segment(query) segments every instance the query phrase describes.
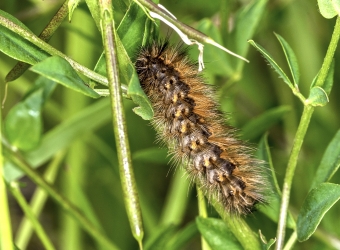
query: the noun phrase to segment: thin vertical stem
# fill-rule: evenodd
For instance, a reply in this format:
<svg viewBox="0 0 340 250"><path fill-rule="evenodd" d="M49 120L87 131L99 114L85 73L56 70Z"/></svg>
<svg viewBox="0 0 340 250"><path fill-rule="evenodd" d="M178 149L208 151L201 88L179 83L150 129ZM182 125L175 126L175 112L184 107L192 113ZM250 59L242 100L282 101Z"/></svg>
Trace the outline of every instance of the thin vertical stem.
<svg viewBox="0 0 340 250"><path fill-rule="evenodd" d="M2 149L2 117L1 113L2 109L0 106L0 222L1 220L0 227L0 247L1 249L12 250L13 248L12 230L8 205L7 195L5 181L4 176L4 172L3 168L4 164L4 159Z"/></svg>
<svg viewBox="0 0 340 250"><path fill-rule="evenodd" d="M198 204L199 216L204 217L202 218L207 218L207 211L206 204L203 192L198 186L197 184L196 186L197 194ZM211 249L201 234L201 238L202 250L209 250Z"/></svg>
<svg viewBox="0 0 340 250"><path fill-rule="evenodd" d="M280 212L278 227L277 232L277 238L276 245L275 249L278 250L283 248L285 232L287 213L289 202L291 186L296 167L299 154L310 120L314 110L314 107L307 105L304 109L299 126L297 130L288 164L284 181L282 193L282 198Z"/></svg>
<svg viewBox="0 0 340 250"><path fill-rule="evenodd" d="M124 108L123 105L121 89L119 82L119 76L117 55L115 50L116 46L113 15L112 10L112 4L111 0L100 0L99 2L101 9L102 33L107 66L107 74L109 82L108 86L109 86L111 102L111 106L113 117L113 128L117 149L120 174L124 196L124 200L132 233L139 244L141 250L142 248L142 241L144 234L141 217L140 208L132 164L125 120Z"/></svg>
<svg viewBox="0 0 340 250"><path fill-rule="evenodd" d="M296 167L299 153L312 115L314 110L313 106L305 104L304 110L301 119L294 141L293 146L287 167L283 187L282 194L282 198L279 219L277 231L277 239L275 249L280 250L283 248L284 243L286 222L287 216L287 212L289 203L290 193L292 182ZM339 40L340 34L340 19L338 16L335 26L330 43L316 82L316 86L323 87L331 64L333 59L336 48Z"/></svg>
<svg viewBox="0 0 340 250"><path fill-rule="evenodd" d="M336 22L332 36L327 52L325 57L317 80L315 86L317 86L321 87L324 85L326 77L327 77L328 71L330 67L333 60L334 55L335 51L336 50L340 35L340 18L338 15Z"/></svg>

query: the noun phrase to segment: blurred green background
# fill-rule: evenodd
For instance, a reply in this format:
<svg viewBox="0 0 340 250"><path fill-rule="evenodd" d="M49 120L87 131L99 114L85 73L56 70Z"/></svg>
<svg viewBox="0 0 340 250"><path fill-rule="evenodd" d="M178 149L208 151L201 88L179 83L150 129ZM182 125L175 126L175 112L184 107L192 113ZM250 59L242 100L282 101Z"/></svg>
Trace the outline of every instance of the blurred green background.
<svg viewBox="0 0 340 250"><path fill-rule="evenodd" d="M108 98L94 100L58 85L43 109L43 130L45 134L68 121L98 102L102 102L103 111L97 126L88 130L84 128L64 150L65 158L58 172L55 186L80 207L88 206L78 196L79 189L85 194L107 235L122 249L137 249L138 246L131 233L124 206L117 164ZM268 137L276 175L281 188L286 165L303 107L300 102L254 48L250 47L246 57L251 62L244 65L241 78L237 81L230 81L231 76L223 73L224 63L220 57L208 56L213 53L210 45L205 45L205 75L208 83L224 89L220 96L221 108L230 114L229 122L234 126L241 129L250 121L270 109L281 106L288 106L289 110L268 129ZM181 200L170 198L171 206L167 204L169 194L176 191L173 181L177 180L174 169L169 162L166 149L155 143L155 132L148 122L132 112L132 108L136 106L131 100L125 100L128 131L138 191L141 202L146 241L155 235L166 224L168 213L165 208L175 209L179 206L183 207L183 213L178 216L178 230L192 223L197 215L197 201L195 188L184 188L185 193ZM299 89L307 97L310 84L320 68L330 40L334 25L335 19L327 20L320 15L316 1L306 0L275 0L267 3L263 14L253 37L249 37L268 50L286 72L289 72L282 49L273 32L280 34L291 46L296 54L299 63L301 76ZM338 49L335 58L334 86L329 97L330 102L324 107L316 109L309 127L300 156L291 194L291 211L298 211L309 189L317 167L328 144L340 126L340 117L339 113L340 73L337 66L340 56ZM100 35L85 4L81 3L75 11L71 22L64 21L51 40L50 44L85 66L93 69L103 49ZM219 29L221 42L226 44L228 40L228 28L233 26L233 13L250 1L238 1L169 0L160 2L181 21L196 28L201 24L203 19L209 19L213 25ZM58 249L97 249L96 244L53 201L48 200L40 218L51 239ZM0 2L0 9L16 17L36 34L40 32L63 2L54 0L36 1L5 0ZM3 120L13 106L21 100L37 78L37 74L27 71L23 76L8 85L8 96L2 112ZM267 239L274 238L276 234L276 224L260 213L256 212L246 219L256 232L260 229ZM325 233L340 238L340 229L338 225L340 205L336 204L326 215L321 223L320 227ZM16 62L0 52L0 80L1 100L4 94L4 78ZM332 249L315 236L308 241L296 244L294 249ZM10 207L14 233L17 232L22 213L15 201L10 196ZM120 21L128 7L128 1L114 1L116 24ZM19 180L23 183L22 191L27 199L31 198L35 186L28 178L24 177ZM193 238L181 249L200 249L200 240L198 231L193 230ZM27 249L43 249L37 237L34 235ZM230 22L222 24L219 15L224 11L231 11ZM256 145L263 134L255 133L251 136L243 137ZM161 36L166 36L170 29L161 24ZM332 179L332 183L339 183L340 177L338 172ZM208 207L208 212L213 216L217 216L212 207ZM171 39L178 41L177 33L172 32ZM39 172L43 174L47 164L39 167ZM90 117L86 122L92 123ZM286 238L290 235L289 229Z"/></svg>

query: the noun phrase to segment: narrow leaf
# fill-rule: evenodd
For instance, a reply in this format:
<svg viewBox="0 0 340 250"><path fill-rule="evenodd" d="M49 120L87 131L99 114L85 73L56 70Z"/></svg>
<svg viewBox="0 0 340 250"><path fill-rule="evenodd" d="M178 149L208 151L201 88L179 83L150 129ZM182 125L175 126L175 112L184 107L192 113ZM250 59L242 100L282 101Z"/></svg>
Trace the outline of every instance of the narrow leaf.
<svg viewBox="0 0 340 250"><path fill-rule="evenodd" d="M30 70L39 74L47 78L57 82L67 87L90 97L97 98L101 96L92 89L86 85L78 75L69 63L64 59L60 57L56 56L52 56L37 64L33 66Z"/></svg>
<svg viewBox="0 0 340 250"><path fill-rule="evenodd" d="M44 52L39 48L17 34L0 25L0 51L9 56L17 60L22 61L28 63L32 65L48 57L48 53ZM31 32L27 27L18 20L0 9L0 18L4 19L7 22L15 23L24 29ZM36 36L33 34L32 32L32 36Z"/></svg>
<svg viewBox="0 0 340 250"><path fill-rule="evenodd" d="M196 223L198 228L200 232L211 248L213 250L223 249L234 250L239 250L243 249L240 244L231 232L227 226L221 219L212 218L208 218L196 217Z"/></svg>
<svg viewBox="0 0 340 250"><path fill-rule="evenodd" d="M340 166L340 130L338 130L338 131L335 135L332 140L329 144L323 156L320 164L318 168L313 181L312 188L313 188L317 185L322 183L323 182L328 182L339 168Z"/></svg>
<svg viewBox="0 0 340 250"><path fill-rule="evenodd" d="M269 53L261 46L256 43L252 40L247 41L252 45L260 52L273 68L279 75L288 86L293 90L294 90L294 86L293 85L287 76L284 72L278 65Z"/></svg>
<svg viewBox="0 0 340 250"><path fill-rule="evenodd" d="M118 54L119 70L120 79L122 83L128 86L128 94L138 106L132 110L144 119L149 121L153 116L153 112L151 104L141 87L133 64L130 59L136 52L137 48L148 40L145 36L148 34L150 23L148 22L144 12L136 3L132 2L129 8L118 27L117 31L118 37L116 37L117 53ZM94 71L106 77L106 62L105 55L102 54L95 67ZM131 32L132 29L135 32Z"/></svg>
<svg viewBox="0 0 340 250"><path fill-rule="evenodd" d="M281 45L283 50L288 64L293 78L293 80L296 86L299 84L299 80L300 76L298 63L294 52L287 42L279 35L275 33L275 34Z"/></svg>
<svg viewBox="0 0 340 250"><path fill-rule="evenodd" d="M116 37L116 41L118 58L119 63L120 75L120 79L128 85L128 89L127 93L138 106L132 110L138 115L141 116L144 120L148 120L152 119L154 113L150 102L140 85L138 77L134 67L128 56L126 51L118 37Z"/></svg>
<svg viewBox="0 0 340 250"><path fill-rule="evenodd" d="M146 25L147 18L143 10L136 3L132 1L130 6L128 10L124 16L117 29L117 34L118 34L125 49L129 57L132 58L135 54L137 49L142 45L144 37L146 35L146 28L145 23Z"/></svg>
<svg viewBox="0 0 340 250"><path fill-rule="evenodd" d="M310 191L305 200L299 213L297 221L297 237L299 241L306 241L314 233L323 217L326 213L340 198L340 185L335 184L331 183L322 183Z"/></svg>

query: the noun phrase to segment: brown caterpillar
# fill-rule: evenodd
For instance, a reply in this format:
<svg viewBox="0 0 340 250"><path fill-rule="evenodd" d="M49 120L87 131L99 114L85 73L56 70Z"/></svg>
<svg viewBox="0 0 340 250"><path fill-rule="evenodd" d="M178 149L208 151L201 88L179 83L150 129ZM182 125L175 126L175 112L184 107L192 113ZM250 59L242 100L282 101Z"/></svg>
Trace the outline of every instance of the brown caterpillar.
<svg viewBox="0 0 340 250"><path fill-rule="evenodd" d="M199 178L209 196L214 195L222 202L227 212L235 214L249 214L256 203L265 201L264 195L266 184L259 161L252 157L248 146L235 137L235 129L225 124L222 114L219 110L219 106L214 99L215 93L211 87L204 84L203 78L199 75L196 64L189 59L185 50L179 46L171 47L168 42L155 42L141 48L138 54L135 65L142 88L150 99L155 113L152 123L158 132L159 139L167 144L171 152L178 161L185 164L188 175L195 179Z"/></svg>

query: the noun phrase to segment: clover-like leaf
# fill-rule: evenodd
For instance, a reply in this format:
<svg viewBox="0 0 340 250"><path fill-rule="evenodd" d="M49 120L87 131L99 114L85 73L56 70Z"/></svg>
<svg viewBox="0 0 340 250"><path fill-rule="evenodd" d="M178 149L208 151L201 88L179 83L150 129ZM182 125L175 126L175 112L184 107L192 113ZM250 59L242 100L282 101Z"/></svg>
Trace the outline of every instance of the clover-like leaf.
<svg viewBox="0 0 340 250"><path fill-rule="evenodd" d="M337 10L335 8L337 5L339 8L339 4L338 2L337 4L335 0L335 5L333 4L333 0L319 0L317 1L318 3L319 9L322 16L328 19L330 19L336 16L337 14Z"/></svg>
<svg viewBox="0 0 340 250"><path fill-rule="evenodd" d="M310 92L308 99L306 99L305 103L306 105L319 106L325 106L329 101L327 94L323 88L316 86L311 89Z"/></svg>

